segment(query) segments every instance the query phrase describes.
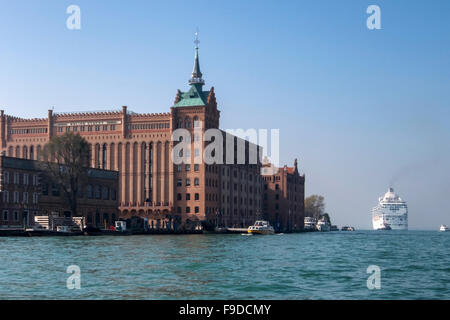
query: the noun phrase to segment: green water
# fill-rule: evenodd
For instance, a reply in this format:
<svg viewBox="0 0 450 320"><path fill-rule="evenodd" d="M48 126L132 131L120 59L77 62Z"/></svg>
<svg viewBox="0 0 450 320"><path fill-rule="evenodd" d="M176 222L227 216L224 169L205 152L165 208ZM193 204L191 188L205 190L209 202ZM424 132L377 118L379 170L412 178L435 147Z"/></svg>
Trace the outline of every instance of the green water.
<svg viewBox="0 0 450 320"><path fill-rule="evenodd" d="M406 232L384 231L358 231L349 232L289 234L265 236L223 235L144 236L116 237L30 238L0 238L0 299L7 299L450 299L450 233L412 231ZM65 272L69 265L79 265L81 272L81 290L68 290L66 284L69 274ZM367 269L370 264L380 266L381 289L372 291L367 288Z"/></svg>

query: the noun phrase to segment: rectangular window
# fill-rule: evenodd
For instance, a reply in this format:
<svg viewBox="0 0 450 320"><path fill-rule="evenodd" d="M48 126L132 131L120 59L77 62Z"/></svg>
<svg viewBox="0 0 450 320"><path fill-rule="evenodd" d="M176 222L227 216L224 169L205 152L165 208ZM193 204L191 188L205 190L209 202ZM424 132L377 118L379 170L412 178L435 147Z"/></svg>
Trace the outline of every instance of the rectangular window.
<svg viewBox="0 0 450 320"><path fill-rule="evenodd" d="M190 185L190 180L188 177L186 180L186 186L190 186L191 184Z"/></svg>
<svg viewBox="0 0 450 320"><path fill-rule="evenodd" d="M199 186L199 178L195 178L194 180L194 184L195 186Z"/></svg>
<svg viewBox="0 0 450 320"><path fill-rule="evenodd" d="M190 164L186 164L185 167L185 169L187 172L191 170L191 168Z"/></svg>
<svg viewBox="0 0 450 320"><path fill-rule="evenodd" d="M4 210L3 213L2 217L4 221L8 221L9 220L8 213L9 213L8 210Z"/></svg>
<svg viewBox="0 0 450 320"><path fill-rule="evenodd" d="M177 195L177 200L180 200L178 201L182 200L182 195L183 194L179 193Z"/></svg>
<svg viewBox="0 0 450 320"><path fill-rule="evenodd" d="M24 173L23 178L24 185L28 185L29 183L29 174L25 174Z"/></svg>
<svg viewBox="0 0 450 320"><path fill-rule="evenodd" d="M14 221L19 221L19 213L16 211L14 211Z"/></svg>
<svg viewBox="0 0 450 320"><path fill-rule="evenodd" d="M181 187L182 185L182 179L178 179L177 182L177 186Z"/></svg>
<svg viewBox="0 0 450 320"><path fill-rule="evenodd" d="M199 213L199 208L197 205L195 208L195 213Z"/></svg>
<svg viewBox="0 0 450 320"><path fill-rule="evenodd" d="M35 192L34 194L33 192L33 204L37 204L39 199L39 194Z"/></svg>
<svg viewBox="0 0 450 320"><path fill-rule="evenodd" d="M14 181L14 184L19 184L19 177L20 179L19 173L15 172L17 173L14 173L14 179L13 177Z"/></svg>
<svg viewBox="0 0 450 320"><path fill-rule="evenodd" d="M190 195L188 192L186 195L186 200L189 201L190 199Z"/></svg>
<svg viewBox="0 0 450 320"><path fill-rule="evenodd" d="M23 192L23 202L24 204L28 204L29 200L28 202L29 199L28 198L28 192Z"/></svg>
<svg viewBox="0 0 450 320"><path fill-rule="evenodd" d="M111 194L112 192L111 196L111 200L115 200L113 201L117 200L117 193L116 189L112 189Z"/></svg>
<svg viewBox="0 0 450 320"><path fill-rule="evenodd" d="M9 172L5 171L7 172L4 172L4 182L7 184L9 184Z"/></svg>
<svg viewBox="0 0 450 320"><path fill-rule="evenodd" d="M18 191L14 191L13 196L13 202L15 203L19 203L19 193Z"/></svg>
<svg viewBox="0 0 450 320"><path fill-rule="evenodd" d="M9 201L9 192L5 190L5 191L2 192L2 196L3 200L4 203L8 203Z"/></svg>
<svg viewBox="0 0 450 320"><path fill-rule="evenodd" d="M103 187L103 199L105 200L109 200L109 188L107 187Z"/></svg>
<svg viewBox="0 0 450 320"><path fill-rule="evenodd" d="M53 183L52 184L52 196L59 196L60 194L59 188L57 184Z"/></svg>
<svg viewBox="0 0 450 320"><path fill-rule="evenodd" d="M197 171L195 172L199 171L199 164L194 164L194 171Z"/></svg>
<svg viewBox="0 0 450 320"><path fill-rule="evenodd" d="M190 207L186 207L186 213L190 213Z"/></svg>

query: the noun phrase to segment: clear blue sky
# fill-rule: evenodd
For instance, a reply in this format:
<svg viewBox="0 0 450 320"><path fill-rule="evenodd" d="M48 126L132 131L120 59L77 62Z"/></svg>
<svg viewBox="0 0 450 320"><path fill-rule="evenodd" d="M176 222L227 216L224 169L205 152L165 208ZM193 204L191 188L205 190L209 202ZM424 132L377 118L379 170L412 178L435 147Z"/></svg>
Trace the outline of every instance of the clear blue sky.
<svg viewBox="0 0 450 320"><path fill-rule="evenodd" d="M186 90L193 62L193 33L200 28L200 60L207 86L214 86L222 114L221 128L281 128L281 162L291 164L296 157L306 177L306 194L323 194L334 223L369 228L371 220L369 212L394 179L395 188L408 203L410 210L410 228L415 229L437 229L441 223L450 223L450 1L358 1L174 1L0 0L0 106L9 114L25 117L45 117L48 109L54 106L56 111L116 109L126 105L135 112L168 112L178 88ZM366 9L371 3L381 7L382 30L369 31L366 27ZM80 5L82 30L72 32L66 28L66 8L72 4Z"/></svg>

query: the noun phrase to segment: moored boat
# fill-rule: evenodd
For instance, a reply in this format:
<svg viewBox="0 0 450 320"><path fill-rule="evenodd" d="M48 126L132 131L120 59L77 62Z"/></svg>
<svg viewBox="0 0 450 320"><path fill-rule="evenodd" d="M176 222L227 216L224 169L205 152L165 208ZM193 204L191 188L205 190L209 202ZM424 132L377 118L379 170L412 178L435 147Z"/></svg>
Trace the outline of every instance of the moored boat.
<svg viewBox="0 0 450 320"><path fill-rule="evenodd" d="M305 217L304 220L304 230L307 231L315 231L316 229L317 221L318 220L312 217Z"/></svg>
<svg viewBox="0 0 450 320"><path fill-rule="evenodd" d="M331 230L331 226L329 222L324 218L322 218L317 224L317 230L321 232L329 232Z"/></svg>
<svg viewBox="0 0 450 320"><path fill-rule="evenodd" d="M274 228L270 225L268 221L264 221L260 220L261 221L256 221L254 225L250 226L247 231L248 231L249 234L263 234L261 235L270 234L274 234Z"/></svg>
<svg viewBox="0 0 450 320"><path fill-rule="evenodd" d="M355 231L355 228L350 226L343 226L341 229L341 231Z"/></svg>

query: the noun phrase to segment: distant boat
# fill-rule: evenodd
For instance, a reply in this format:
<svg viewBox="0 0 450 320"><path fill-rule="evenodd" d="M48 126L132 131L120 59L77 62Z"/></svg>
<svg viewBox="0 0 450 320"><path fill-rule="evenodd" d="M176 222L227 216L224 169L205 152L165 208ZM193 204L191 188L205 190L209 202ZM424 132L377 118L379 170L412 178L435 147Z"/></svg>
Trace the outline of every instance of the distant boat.
<svg viewBox="0 0 450 320"><path fill-rule="evenodd" d="M316 230L317 221L318 220L311 217L305 217L304 220L304 230L307 231L311 231Z"/></svg>
<svg viewBox="0 0 450 320"><path fill-rule="evenodd" d="M270 225L268 221L256 221L254 225L250 226L248 229L248 233L251 234L263 234L261 235L270 234L274 234L274 228L271 226Z"/></svg>
<svg viewBox="0 0 450 320"><path fill-rule="evenodd" d="M341 231L355 231L355 228L350 226L343 226L341 229Z"/></svg>
<svg viewBox="0 0 450 320"><path fill-rule="evenodd" d="M379 228L375 230L392 230L391 226L388 224L384 223L381 227L377 227Z"/></svg>
<svg viewBox="0 0 450 320"><path fill-rule="evenodd" d="M441 225L440 230L440 232L446 232L450 231L450 228L446 225Z"/></svg>
<svg viewBox="0 0 450 320"><path fill-rule="evenodd" d="M336 225L332 225L330 231L339 231L339 229Z"/></svg>
<svg viewBox="0 0 450 320"><path fill-rule="evenodd" d="M317 224L317 230L321 232L329 232L331 229L331 227L327 220L326 221L323 217Z"/></svg>

